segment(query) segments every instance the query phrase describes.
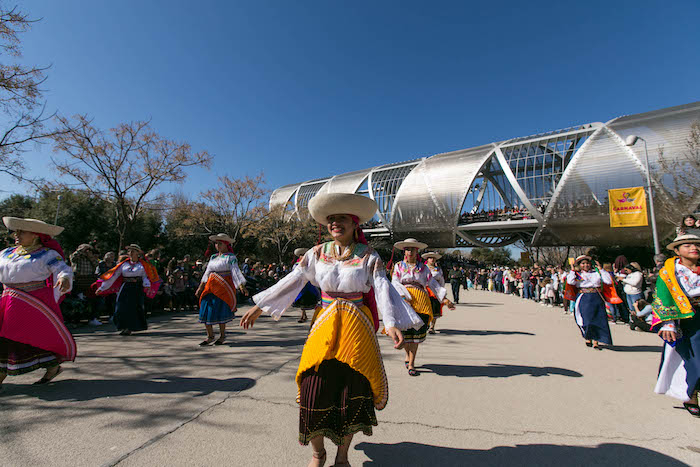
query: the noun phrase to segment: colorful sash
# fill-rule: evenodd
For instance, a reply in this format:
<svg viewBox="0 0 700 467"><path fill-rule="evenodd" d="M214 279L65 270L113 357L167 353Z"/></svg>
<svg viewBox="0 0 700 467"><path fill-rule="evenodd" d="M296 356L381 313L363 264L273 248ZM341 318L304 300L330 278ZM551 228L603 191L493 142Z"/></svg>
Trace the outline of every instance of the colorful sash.
<svg viewBox="0 0 700 467"><path fill-rule="evenodd" d="M144 287L144 292L148 298L154 298L162 282L160 279L156 269L153 265L141 258L138 262L142 265L151 284L151 287ZM92 284L91 288L97 293L97 291L104 281L109 280L122 265L129 260L128 259L119 263L114 267L100 276L96 282ZM99 295L106 295L118 293L123 283L123 276L120 276L110 288L99 293Z"/></svg>
<svg viewBox="0 0 700 467"><path fill-rule="evenodd" d="M689 298L683 290L678 281L675 272L675 266L677 257L672 257L667 260L659 273L656 285L656 289L652 305L653 318L652 321L652 328L665 321L680 319L692 318L695 312Z"/></svg>
<svg viewBox="0 0 700 467"><path fill-rule="evenodd" d="M228 305L232 312L235 312L237 304L236 297L236 289L234 285L230 274L212 272L210 274L200 298L199 303L201 307L201 300L207 295L211 293L223 301Z"/></svg>

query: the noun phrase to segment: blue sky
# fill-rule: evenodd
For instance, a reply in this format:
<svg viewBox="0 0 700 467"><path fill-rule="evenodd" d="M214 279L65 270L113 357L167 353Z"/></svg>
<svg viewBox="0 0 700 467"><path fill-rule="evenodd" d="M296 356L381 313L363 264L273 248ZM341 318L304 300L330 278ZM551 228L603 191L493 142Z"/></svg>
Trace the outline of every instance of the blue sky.
<svg viewBox="0 0 700 467"><path fill-rule="evenodd" d="M213 170L195 170L181 190L194 197L215 185L217 175L244 176L264 171L270 190L285 184L535 133L699 100L700 1L660 1L516 2L314 1L96 1L92 2L36 0L22 6L31 16L43 19L23 36L24 62L52 66L45 86L49 109L66 114L88 113L104 129L124 121L152 118L152 126L163 136L188 142L215 155ZM28 156L33 175L48 176L49 148L33 149ZM27 190L0 177L4 194Z"/></svg>

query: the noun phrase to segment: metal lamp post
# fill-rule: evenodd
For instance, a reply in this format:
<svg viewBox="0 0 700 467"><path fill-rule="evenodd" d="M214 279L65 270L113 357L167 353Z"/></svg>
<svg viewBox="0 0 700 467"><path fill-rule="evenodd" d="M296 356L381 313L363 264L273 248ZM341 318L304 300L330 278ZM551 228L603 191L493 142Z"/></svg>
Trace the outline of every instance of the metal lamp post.
<svg viewBox="0 0 700 467"><path fill-rule="evenodd" d="M58 225L57 224L59 213L60 205L61 203L62 195L59 194L57 197L57 207L55 216L54 225Z"/></svg>
<svg viewBox="0 0 700 467"><path fill-rule="evenodd" d="M647 145L646 140L641 137L634 135L628 135L625 141L626 146L631 147L635 145L638 140L640 140L644 142L647 184L649 195L649 200L651 215L651 219L653 238L655 254L660 254L660 248L655 217L654 205L650 173Z"/></svg>

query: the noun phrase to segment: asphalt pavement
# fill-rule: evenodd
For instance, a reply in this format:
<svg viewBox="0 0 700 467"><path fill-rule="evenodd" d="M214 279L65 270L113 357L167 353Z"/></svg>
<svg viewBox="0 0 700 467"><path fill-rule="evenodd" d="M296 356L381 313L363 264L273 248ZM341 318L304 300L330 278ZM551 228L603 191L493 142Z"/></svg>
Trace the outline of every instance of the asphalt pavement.
<svg viewBox="0 0 700 467"><path fill-rule="evenodd" d="M438 321L438 334L430 335L417 354L419 377L410 377L403 366L403 351L394 351L387 337L379 337L391 389L387 409L377 412L379 423L371 437L357 434L350 452L351 464L386 466L486 465L493 466L530 465L663 466L700 465L700 420L690 416L678 401L652 393L661 350L657 335L630 331L627 326L611 325L615 347L598 351L586 347L570 314L511 296L481 291L462 292L462 303ZM251 331L232 326L225 346L198 347L205 334L194 313L173 313L151 318L148 331L128 336L117 336L112 325L75 330L79 355L54 382L46 386L33 386L41 372L6 379L0 398L0 466L306 466L311 457L309 448L298 445L298 415L294 377L308 325L296 323L300 311L292 309L278 322L263 316ZM336 450L329 445L329 466Z"/></svg>

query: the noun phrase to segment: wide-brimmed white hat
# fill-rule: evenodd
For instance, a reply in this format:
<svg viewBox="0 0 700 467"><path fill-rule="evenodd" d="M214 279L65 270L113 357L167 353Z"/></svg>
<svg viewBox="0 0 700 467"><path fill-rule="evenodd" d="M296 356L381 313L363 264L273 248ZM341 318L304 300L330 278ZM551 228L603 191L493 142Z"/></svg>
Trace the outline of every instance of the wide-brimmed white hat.
<svg viewBox="0 0 700 467"><path fill-rule="evenodd" d="M700 239L697 235L691 234L683 234L677 236L666 248L670 250L674 250L678 246L685 244L700 244Z"/></svg>
<svg viewBox="0 0 700 467"><path fill-rule="evenodd" d="M131 244L127 246L126 245L125 249L128 253L129 250L135 250L140 252L143 253L143 251L141 247L137 244Z"/></svg>
<svg viewBox="0 0 700 467"><path fill-rule="evenodd" d="M16 231L18 230L48 235L52 237L56 236L64 230L64 227L48 224L40 220L34 219L27 219L15 217L3 217L3 222L8 229L12 231Z"/></svg>
<svg viewBox="0 0 700 467"><path fill-rule="evenodd" d="M574 265L576 265L582 261L585 260L592 261L592 259L590 256L586 255L581 255L577 257L574 262Z"/></svg>
<svg viewBox="0 0 700 467"><path fill-rule="evenodd" d="M296 248L294 251L294 255L299 257L305 255L305 253L310 249L306 248Z"/></svg>
<svg viewBox="0 0 700 467"><path fill-rule="evenodd" d="M436 252L425 252L427 253L423 253L421 256L423 259L434 258L437 260L441 258L443 256L442 255Z"/></svg>
<svg viewBox="0 0 700 467"><path fill-rule="evenodd" d="M308 206L309 212L313 219L320 224L327 224L327 218L332 215L345 214L357 216L360 224L367 222L374 216L378 208L377 203L370 198L360 195L345 193L325 193L316 195L309 201Z"/></svg>
<svg viewBox="0 0 700 467"><path fill-rule="evenodd" d="M427 248L427 244L420 242L413 238L408 238L403 241L397 242L394 245L394 247L401 250L405 250L407 248L416 248L420 250Z"/></svg>
<svg viewBox="0 0 700 467"><path fill-rule="evenodd" d="M220 233L218 234L209 236L209 240L216 242L217 241L221 241L229 243L233 243L233 239L231 237L224 233Z"/></svg>

